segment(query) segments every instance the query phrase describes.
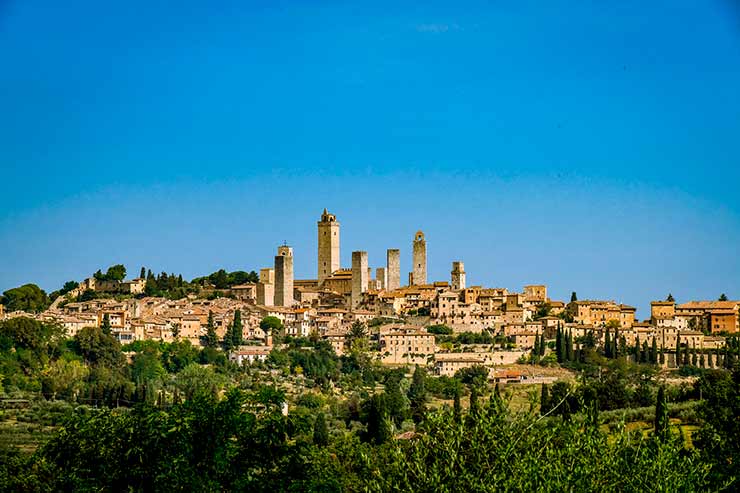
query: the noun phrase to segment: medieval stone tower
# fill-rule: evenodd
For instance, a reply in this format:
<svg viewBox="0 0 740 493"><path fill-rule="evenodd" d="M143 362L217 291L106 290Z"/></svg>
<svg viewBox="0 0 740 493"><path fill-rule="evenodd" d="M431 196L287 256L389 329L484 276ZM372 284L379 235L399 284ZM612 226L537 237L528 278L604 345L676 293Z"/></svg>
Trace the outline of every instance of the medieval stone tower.
<svg viewBox="0 0 740 493"><path fill-rule="evenodd" d="M397 290L400 286L400 250L396 249L388 249L387 252L386 274L387 278L386 286L388 291Z"/></svg>
<svg viewBox="0 0 740 493"><path fill-rule="evenodd" d="M466 289L466 274L464 268L464 263L460 261L456 261L452 263L451 279L452 289L457 290Z"/></svg>
<svg viewBox="0 0 740 493"><path fill-rule="evenodd" d="M294 272L293 271L293 249L287 245L283 245L278 248L278 253L275 257L275 268L274 302L275 306L291 306L294 304L293 291Z"/></svg>
<svg viewBox="0 0 740 493"><path fill-rule="evenodd" d="M426 243L423 231L417 231L415 234L413 244L413 258L412 281L414 285L421 285L427 283L427 268L426 247Z"/></svg>
<svg viewBox="0 0 740 493"><path fill-rule="evenodd" d="M332 273L340 269L340 223L336 221L336 216L327 212L325 208L318 223L318 285L320 286L326 278L332 275Z"/></svg>
<svg viewBox="0 0 740 493"><path fill-rule="evenodd" d="M260 270L259 281L256 290L257 304L268 306L274 306L274 300L275 278L275 272L273 268L263 268Z"/></svg>
<svg viewBox="0 0 740 493"><path fill-rule="evenodd" d="M352 251L352 280L351 305L353 309L359 305L362 299L362 294L368 290L368 275L369 271L368 266L368 256L366 251Z"/></svg>

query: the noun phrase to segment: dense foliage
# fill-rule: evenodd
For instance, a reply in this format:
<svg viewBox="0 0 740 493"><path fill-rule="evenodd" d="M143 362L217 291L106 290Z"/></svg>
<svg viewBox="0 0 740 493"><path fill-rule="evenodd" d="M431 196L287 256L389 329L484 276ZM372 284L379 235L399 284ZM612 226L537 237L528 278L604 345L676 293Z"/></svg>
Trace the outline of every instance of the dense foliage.
<svg viewBox="0 0 740 493"><path fill-rule="evenodd" d="M45 291L34 284L25 284L25 285L5 291L0 299L0 303L4 305L7 311L15 311L40 312L47 308L49 304L49 299Z"/></svg>
<svg viewBox="0 0 740 493"><path fill-rule="evenodd" d="M578 370L578 379L531 387L525 403L514 406L511 391L489 386L487 369L478 365L458 371L454 377L429 377L424 368L386 368L370 356L370 332L364 324L355 324L343 357L336 356L330 344L317 338L285 338L285 345L274 348L266 362L239 369L216 347L197 348L186 342L137 341L123 347L101 328L85 328L68 340L59 326L21 317L0 322L0 370L3 394L38 393L52 405L66 400L64 425L31 454L0 447L0 491L550 491L693 491L734 490L740 470L740 370L698 368L696 384L667 385L655 364L635 364L628 355L607 358L599 348L581 347L580 358L562 362ZM699 427L689 438L675 422L679 415ZM740 345L731 338L723 361L735 362ZM644 421L653 432L627 431L629 421ZM275 321L266 320L265 330L281 332ZM59 426L62 413L56 413L53 424Z"/></svg>

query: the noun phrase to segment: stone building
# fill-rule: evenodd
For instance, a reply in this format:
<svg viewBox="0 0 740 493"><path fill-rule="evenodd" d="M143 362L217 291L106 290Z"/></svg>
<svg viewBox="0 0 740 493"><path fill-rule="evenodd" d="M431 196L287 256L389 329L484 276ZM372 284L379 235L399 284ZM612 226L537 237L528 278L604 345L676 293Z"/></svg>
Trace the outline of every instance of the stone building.
<svg viewBox="0 0 740 493"><path fill-rule="evenodd" d="M317 224L318 228L318 283L320 287L324 280L340 269L340 224L336 219L335 214L329 214L325 208L320 220Z"/></svg>
<svg viewBox="0 0 740 493"><path fill-rule="evenodd" d="M386 289L389 291L397 290L400 286L400 250L396 249L387 249L387 262L386 266L387 272L387 285Z"/></svg>
<svg viewBox="0 0 740 493"><path fill-rule="evenodd" d="M267 306L274 306L275 278L275 270L271 268L264 268L260 270L260 278L256 288L256 296L257 304Z"/></svg>
<svg viewBox="0 0 740 493"><path fill-rule="evenodd" d="M379 344L381 356L381 361L386 364L415 364L426 365L436 352L435 336L417 328L419 327L393 327L386 329L381 329L379 336Z"/></svg>
<svg viewBox="0 0 740 493"><path fill-rule="evenodd" d="M293 282L294 278L293 267L293 249L287 245L283 245L278 248L278 253L275 257L275 287L274 304L277 306L283 306L287 307L294 305L293 292Z"/></svg>
<svg viewBox="0 0 740 493"><path fill-rule="evenodd" d="M354 251L352 254L352 280L351 303L351 307L354 309L359 305L362 299L362 293L366 292L368 288L368 259L366 251Z"/></svg>
<svg viewBox="0 0 740 493"><path fill-rule="evenodd" d="M323 281L322 288L323 290L337 293L343 295L351 295L352 289L352 270L348 269L339 269Z"/></svg>
<svg viewBox="0 0 740 493"><path fill-rule="evenodd" d="M413 265L410 285L422 285L427 283L427 264L426 243L424 233L421 231L417 231L414 237L412 253Z"/></svg>
<svg viewBox="0 0 740 493"><path fill-rule="evenodd" d="M547 294L547 289L546 285L528 285L524 287L524 297L526 301L530 302L539 303L543 303L548 301Z"/></svg>
<svg viewBox="0 0 740 493"><path fill-rule="evenodd" d="M376 274L377 290L385 290L387 287L387 281L386 268L382 267L378 267L380 268L376 268Z"/></svg>
<svg viewBox="0 0 740 493"><path fill-rule="evenodd" d="M452 262L451 281L452 289L457 290L466 289L466 274L464 268L464 263L460 261Z"/></svg>

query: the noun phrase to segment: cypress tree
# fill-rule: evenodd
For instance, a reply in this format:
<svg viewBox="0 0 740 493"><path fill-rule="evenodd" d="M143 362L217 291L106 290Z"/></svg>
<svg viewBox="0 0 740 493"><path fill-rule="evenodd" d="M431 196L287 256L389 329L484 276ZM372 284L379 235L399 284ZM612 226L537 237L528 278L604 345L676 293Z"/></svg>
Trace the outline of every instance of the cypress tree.
<svg viewBox="0 0 740 493"><path fill-rule="evenodd" d="M643 363L649 363L650 358L649 351L649 347L647 341L648 340L645 340L642 345L642 347L640 357L640 362Z"/></svg>
<svg viewBox="0 0 740 493"><path fill-rule="evenodd" d="M705 356L703 350L699 355L699 365L701 368L705 368Z"/></svg>
<svg viewBox="0 0 740 493"><path fill-rule="evenodd" d="M489 415L497 414L502 411L504 407L504 403L500 393L498 384L494 384L494 390L491 395L489 403Z"/></svg>
<svg viewBox="0 0 740 493"><path fill-rule="evenodd" d="M566 360L570 362L574 360L573 345L572 333L570 330L567 332L566 339L566 346L565 350L566 354Z"/></svg>
<svg viewBox="0 0 740 493"><path fill-rule="evenodd" d="M141 279L145 279L146 277L146 272L145 267L142 266L140 272L139 278Z"/></svg>
<svg viewBox="0 0 740 493"><path fill-rule="evenodd" d="M206 346L213 348L217 346L218 342L218 338L215 329L214 319L213 312L209 310L209 313L206 327L207 331L206 338Z"/></svg>
<svg viewBox="0 0 740 493"><path fill-rule="evenodd" d="M322 447L328 445L329 439L329 434L327 425L324 413L319 412L314 423L313 434L313 443L318 446Z"/></svg>
<svg viewBox="0 0 740 493"><path fill-rule="evenodd" d="M469 416L472 417L477 417L479 412L478 397L478 392L477 385L473 382L470 386L470 393Z"/></svg>
<svg viewBox="0 0 740 493"><path fill-rule="evenodd" d="M681 354L680 337L678 334L676 338L675 357L675 362L677 368L681 365Z"/></svg>
<svg viewBox="0 0 740 493"><path fill-rule="evenodd" d="M546 340L544 330L541 335L540 355L540 356L544 356L545 355L547 346L546 345Z"/></svg>
<svg viewBox="0 0 740 493"><path fill-rule="evenodd" d="M456 422L460 422L461 416L461 409L460 396L461 390L459 384L455 389L453 405L453 417Z"/></svg>
<svg viewBox="0 0 740 493"><path fill-rule="evenodd" d="M611 335L610 330L607 326L606 332L605 330L604 351L604 356L607 358L611 358L613 357L611 344Z"/></svg>
<svg viewBox="0 0 740 493"><path fill-rule="evenodd" d="M719 347L717 349L716 347L715 362L715 367L717 368L721 368L723 363L721 355L721 351Z"/></svg>
<svg viewBox="0 0 740 493"><path fill-rule="evenodd" d="M232 336L232 344L235 348L239 346L243 343L243 337L241 315L241 310L236 309L234 313L233 325Z"/></svg>
<svg viewBox="0 0 740 493"><path fill-rule="evenodd" d="M390 440L392 435L390 421L388 417L388 413L384 395L380 394L374 394L371 398L368 416L367 430L367 434L370 441L378 445L382 444Z"/></svg>
<svg viewBox="0 0 740 493"><path fill-rule="evenodd" d="M101 326L101 330L104 334L109 335L111 335L111 329L110 318L108 313L105 313L102 320Z"/></svg>
<svg viewBox="0 0 740 493"><path fill-rule="evenodd" d="M698 367L698 357L695 345L694 343L692 346L692 353L691 362L692 366L697 367Z"/></svg>
<svg viewBox="0 0 740 493"><path fill-rule="evenodd" d="M669 424L668 411L665 393L665 389L663 385L661 385L658 392L657 396L655 412L654 431L655 435L661 440L665 440L668 438Z"/></svg>
<svg viewBox="0 0 740 493"><path fill-rule="evenodd" d="M619 338L619 327L614 328L614 341L612 349L613 356L611 357L615 358L619 358L619 353L621 349L619 346L621 345L621 342Z"/></svg>
<svg viewBox="0 0 740 493"><path fill-rule="evenodd" d="M558 363L563 363L563 337L562 330L558 324L556 335L556 356Z"/></svg>
<svg viewBox="0 0 740 493"><path fill-rule="evenodd" d="M540 406L540 414L543 415L550 411L551 406L550 399L549 390L547 384L543 383L541 387Z"/></svg>
<svg viewBox="0 0 740 493"><path fill-rule="evenodd" d="M408 393L408 397L410 402L411 412L412 418L416 424L422 421L426 411L426 371L421 366L416 366Z"/></svg>
<svg viewBox="0 0 740 493"><path fill-rule="evenodd" d="M690 363L688 341L685 347L684 346L683 357L683 365L687 367Z"/></svg>
<svg viewBox="0 0 740 493"><path fill-rule="evenodd" d="M658 354L657 341L655 337L653 337L652 342L652 344L650 352L650 363L653 364L657 364L658 362Z"/></svg>

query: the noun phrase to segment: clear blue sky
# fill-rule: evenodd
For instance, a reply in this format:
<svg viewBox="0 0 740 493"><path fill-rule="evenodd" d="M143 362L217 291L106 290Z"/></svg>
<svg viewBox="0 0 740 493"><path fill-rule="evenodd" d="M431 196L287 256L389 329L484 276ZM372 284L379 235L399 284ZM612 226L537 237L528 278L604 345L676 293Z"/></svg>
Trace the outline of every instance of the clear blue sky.
<svg viewBox="0 0 740 493"><path fill-rule="evenodd" d="M383 265L386 247L402 248L402 272L409 271L411 239L417 228L427 233L430 277L448 280L451 260L464 260L470 283L521 289L527 283L548 283L552 297L608 298L635 305L645 318L649 301L672 293L678 299L716 298L721 292L740 299L740 10L732 0L606 1L364 2L129 1L125 2L0 0L0 291L31 281L49 290L121 261L135 274L141 265L193 277L221 268L251 270L270 265L277 246L285 239L295 248L297 277L316 276L316 220L325 206L342 222L342 263L349 266L351 250L367 249L371 266Z"/></svg>

